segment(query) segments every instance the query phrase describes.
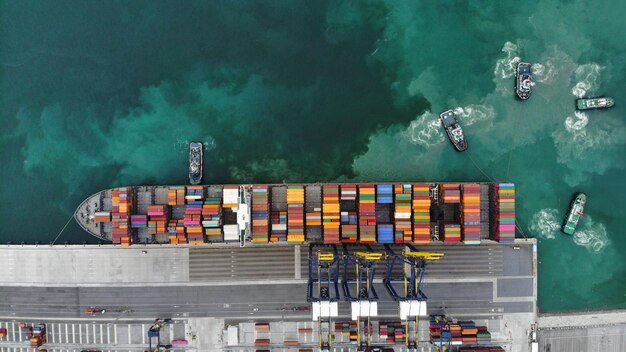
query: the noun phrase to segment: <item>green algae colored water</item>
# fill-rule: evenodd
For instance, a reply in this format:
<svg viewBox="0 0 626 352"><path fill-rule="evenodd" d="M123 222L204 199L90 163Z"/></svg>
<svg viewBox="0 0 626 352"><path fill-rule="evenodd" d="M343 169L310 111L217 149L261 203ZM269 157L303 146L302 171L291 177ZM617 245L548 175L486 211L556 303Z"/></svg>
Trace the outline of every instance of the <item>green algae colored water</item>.
<svg viewBox="0 0 626 352"><path fill-rule="evenodd" d="M0 242L52 242L84 197L104 188L133 184L182 184L187 182L187 142L199 140L206 144L204 183L418 180L465 181L499 180L516 183L518 221L526 235L539 238L539 306L544 311L626 307L626 237L623 230L626 169L626 103L626 46L620 33L626 33L625 2L543 1L522 6L516 1L481 2L349 1L299 1L275 2L181 2L169 1L98 2L86 1L0 1ZM437 114L449 108L454 109L471 146L465 153L456 153L446 139ZM588 194L586 213L572 238L559 233L571 196L578 191ZM518 61L531 62L535 85L531 99L521 102L514 98L514 70ZM613 96L617 105L608 111L575 112L576 97L606 95ZM93 241L71 221L57 242Z"/></svg>

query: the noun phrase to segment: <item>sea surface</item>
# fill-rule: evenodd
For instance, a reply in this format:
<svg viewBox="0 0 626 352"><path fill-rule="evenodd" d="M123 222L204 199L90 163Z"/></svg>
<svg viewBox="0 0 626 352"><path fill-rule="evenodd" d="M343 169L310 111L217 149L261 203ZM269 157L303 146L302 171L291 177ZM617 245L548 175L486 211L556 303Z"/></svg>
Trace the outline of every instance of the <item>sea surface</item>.
<svg viewBox="0 0 626 352"><path fill-rule="evenodd" d="M187 180L187 141L205 142L205 183L232 183L358 181L508 181L517 183L517 219L525 235L539 239L539 303L541 311L555 311L626 307L626 40L626 2L622 1L290 1L0 1L0 242L51 243L61 233L56 243L94 241L70 220L73 210L84 198L106 187L146 184L184 184ZM468 137L470 149L465 153L454 152L436 118L446 107L455 109ZM573 238L562 235L558 230L573 193L585 190L590 198L579 230ZM531 62L536 80L532 97L524 103L514 99L514 66L520 60ZM616 107L607 111L575 112L574 98L601 94L615 97Z"/></svg>

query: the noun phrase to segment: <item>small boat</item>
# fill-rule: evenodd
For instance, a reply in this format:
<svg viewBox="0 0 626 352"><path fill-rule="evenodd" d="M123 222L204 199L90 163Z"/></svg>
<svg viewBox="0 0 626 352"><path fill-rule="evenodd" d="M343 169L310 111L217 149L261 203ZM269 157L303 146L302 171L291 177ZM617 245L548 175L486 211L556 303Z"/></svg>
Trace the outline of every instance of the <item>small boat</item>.
<svg viewBox="0 0 626 352"><path fill-rule="evenodd" d="M614 102L612 98L608 97L597 97L595 98L582 98L576 100L577 109L579 110L602 109L609 108L614 106Z"/></svg>
<svg viewBox="0 0 626 352"><path fill-rule="evenodd" d="M578 193L570 205L567 216L564 222L562 230L565 234L573 235L580 219L584 214L584 208L586 201L586 193Z"/></svg>
<svg viewBox="0 0 626 352"><path fill-rule="evenodd" d="M461 152L466 150L468 146L467 142L464 136L463 130L456 120L456 116L453 110L448 110L441 113L440 116L441 121L447 133L450 140L456 149Z"/></svg>
<svg viewBox="0 0 626 352"><path fill-rule="evenodd" d="M203 164L203 144L199 142L191 142L189 145L189 180L190 184L195 185L199 184L202 180Z"/></svg>
<svg viewBox="0 0 626 352"><path fill-rule="evenodd" d="M517 66L516 75L516 95L522 100L526 100L530 97L532 90L532 78L531 65L528 63L519 62Z"/></svg>

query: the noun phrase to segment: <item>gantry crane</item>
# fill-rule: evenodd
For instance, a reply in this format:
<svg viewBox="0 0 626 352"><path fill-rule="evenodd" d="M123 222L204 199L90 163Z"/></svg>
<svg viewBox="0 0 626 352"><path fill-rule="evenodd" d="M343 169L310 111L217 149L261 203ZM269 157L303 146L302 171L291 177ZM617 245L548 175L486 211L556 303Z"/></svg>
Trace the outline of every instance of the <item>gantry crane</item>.
<svg viewBox="0 0 626 352"><path fill-rule="evenodd" d="M331 318L338 316L338 305L337 301L340 299L338 283L339 279L339 256L335 245L328 245L314 244L309 247L309 274L307 296L307 301L312 303L312 310L313 320L318 322L318 328L320 347L321 351L328 351L332 346L332 328Z"/></svg>
<svg viewBox="0 0 626 352"><path fill-rule="evenodd" d="M388 291L395 301L399 302L400 319L405 320L406 332L406 344L409 350L416 349L419 342L418 330L419 316L425 316L427 313L426 296L421 289L425 275L426 265L427 261L435 261L443 257L444 253L424 252L417 251L412 245L409 244L404 247L402 253L397 253L388 245L385 246L387 254L386 264L387 268L384 284ZM400 265L402 265L402 269L398 270ZM402 294L398 293L401 288Z"/></svg>
<svg viewBox="0 0 626 352"><path fill-rule="evenodd" d="M171 319L156 319L151 326L148 331L149 349L150 352L166 351L172 346L168 344L161 344L160 339L160 330L167 324L171 323ZM154 349L152 347L152 339L156 336L157 342Z"/></svg>
<svg viewBox="0 0 626 352"><path fill-rule="evenodd" d="M357 344L359 348L366 348L370 346L371 342L371 323L370 318L377 315L377 306L378 296L374 287L373 282L374 275L377 263L383 259L384 254L374 252L369 245L363 245L364 250L352 252L345 243L343 247L344 251L343 257L344 265L343 288L345 298L351 303L352 320L356 320L357 324ZM354 295L350 288L351 284L355 288ZM354 273L349 269L354 265ZM361 319L366 316L365 322Z"/></svg>

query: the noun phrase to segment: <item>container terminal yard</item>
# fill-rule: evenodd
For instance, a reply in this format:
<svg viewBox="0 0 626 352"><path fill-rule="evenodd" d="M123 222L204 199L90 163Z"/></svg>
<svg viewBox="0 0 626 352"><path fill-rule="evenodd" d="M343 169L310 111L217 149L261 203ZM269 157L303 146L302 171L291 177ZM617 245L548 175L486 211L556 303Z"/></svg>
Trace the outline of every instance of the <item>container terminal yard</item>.
<svg viewBox="0 0 626 352"><path fill-rule="evenodd" d="M0 266L6 269L0 279L0 351L143 351L147 350L192 351L530 351L538 350L542 333L550 332L537 324L537 248L535 239L514 239L514 186L510 184L430 184L411 184L231 186L129 187L101 192L87 199L76 211L75 218L91 234L114 243L98 245L8 245L0 248ZM321 192L317 198L305 196L316 189ZM219 187L223 194L218 197L211 187ZM546 351L551 343L540 345Z"/></svg>
<svg viewBox="0 0 626 352"><path fill-rule="evenodd" d="M164 328L163 341L187 340L187 345L171 350L223 351L296 351L309 348L319 351L321 319L313 320L315 314L309 293L309 245L255 247L134 245L129 247L117 245L62 246L2 246L0 262L8 275L2 275L0 313L2 327L8 329L7 336L0 338L0 347L4 350L26 350L19 335L19 323L47 324L48 338L42 348L59 351L87 350L134 351L147 349L147 331L156 318L170 318L174 321ZM536 248L533 240L516 240L515 244L503 245L487 240L477 246L453 245L415 246L415 250L445 253L442 258L428 263L421 290L427 298L427 307L417 323L416 350L435 351L437 347L430 342L428 314L445 315L455 322L471 320L488 329L491 343L509 350L529 351L527 333L536 317ZM352 304L340 287L336 313L328 317L334 335L332 349L336 351L357 350L356 338L364 339L364 344L391 347L396 351L408 350L406 336L398 332L398 341L381 338L381 331L389 333L388 325L397 324L401 327L414 318L400 316L400 302L394 299L384 283L387 275L386 262L391 259L387 251L402 253L403 245L373 245L369 250L387 257L377 263L370 283L378 298L363 298L362 302L376 302L377 309L354 319ZM354 332L356 322L371 324L369 339ZM237 327L237 341L226 339L228 327ZM95 316L84 314L90 308L104 309L105 313ZM347 280L356 281L356 273L349 268ZM342 271L337 284L341 287L344 280Z"/></svg>

